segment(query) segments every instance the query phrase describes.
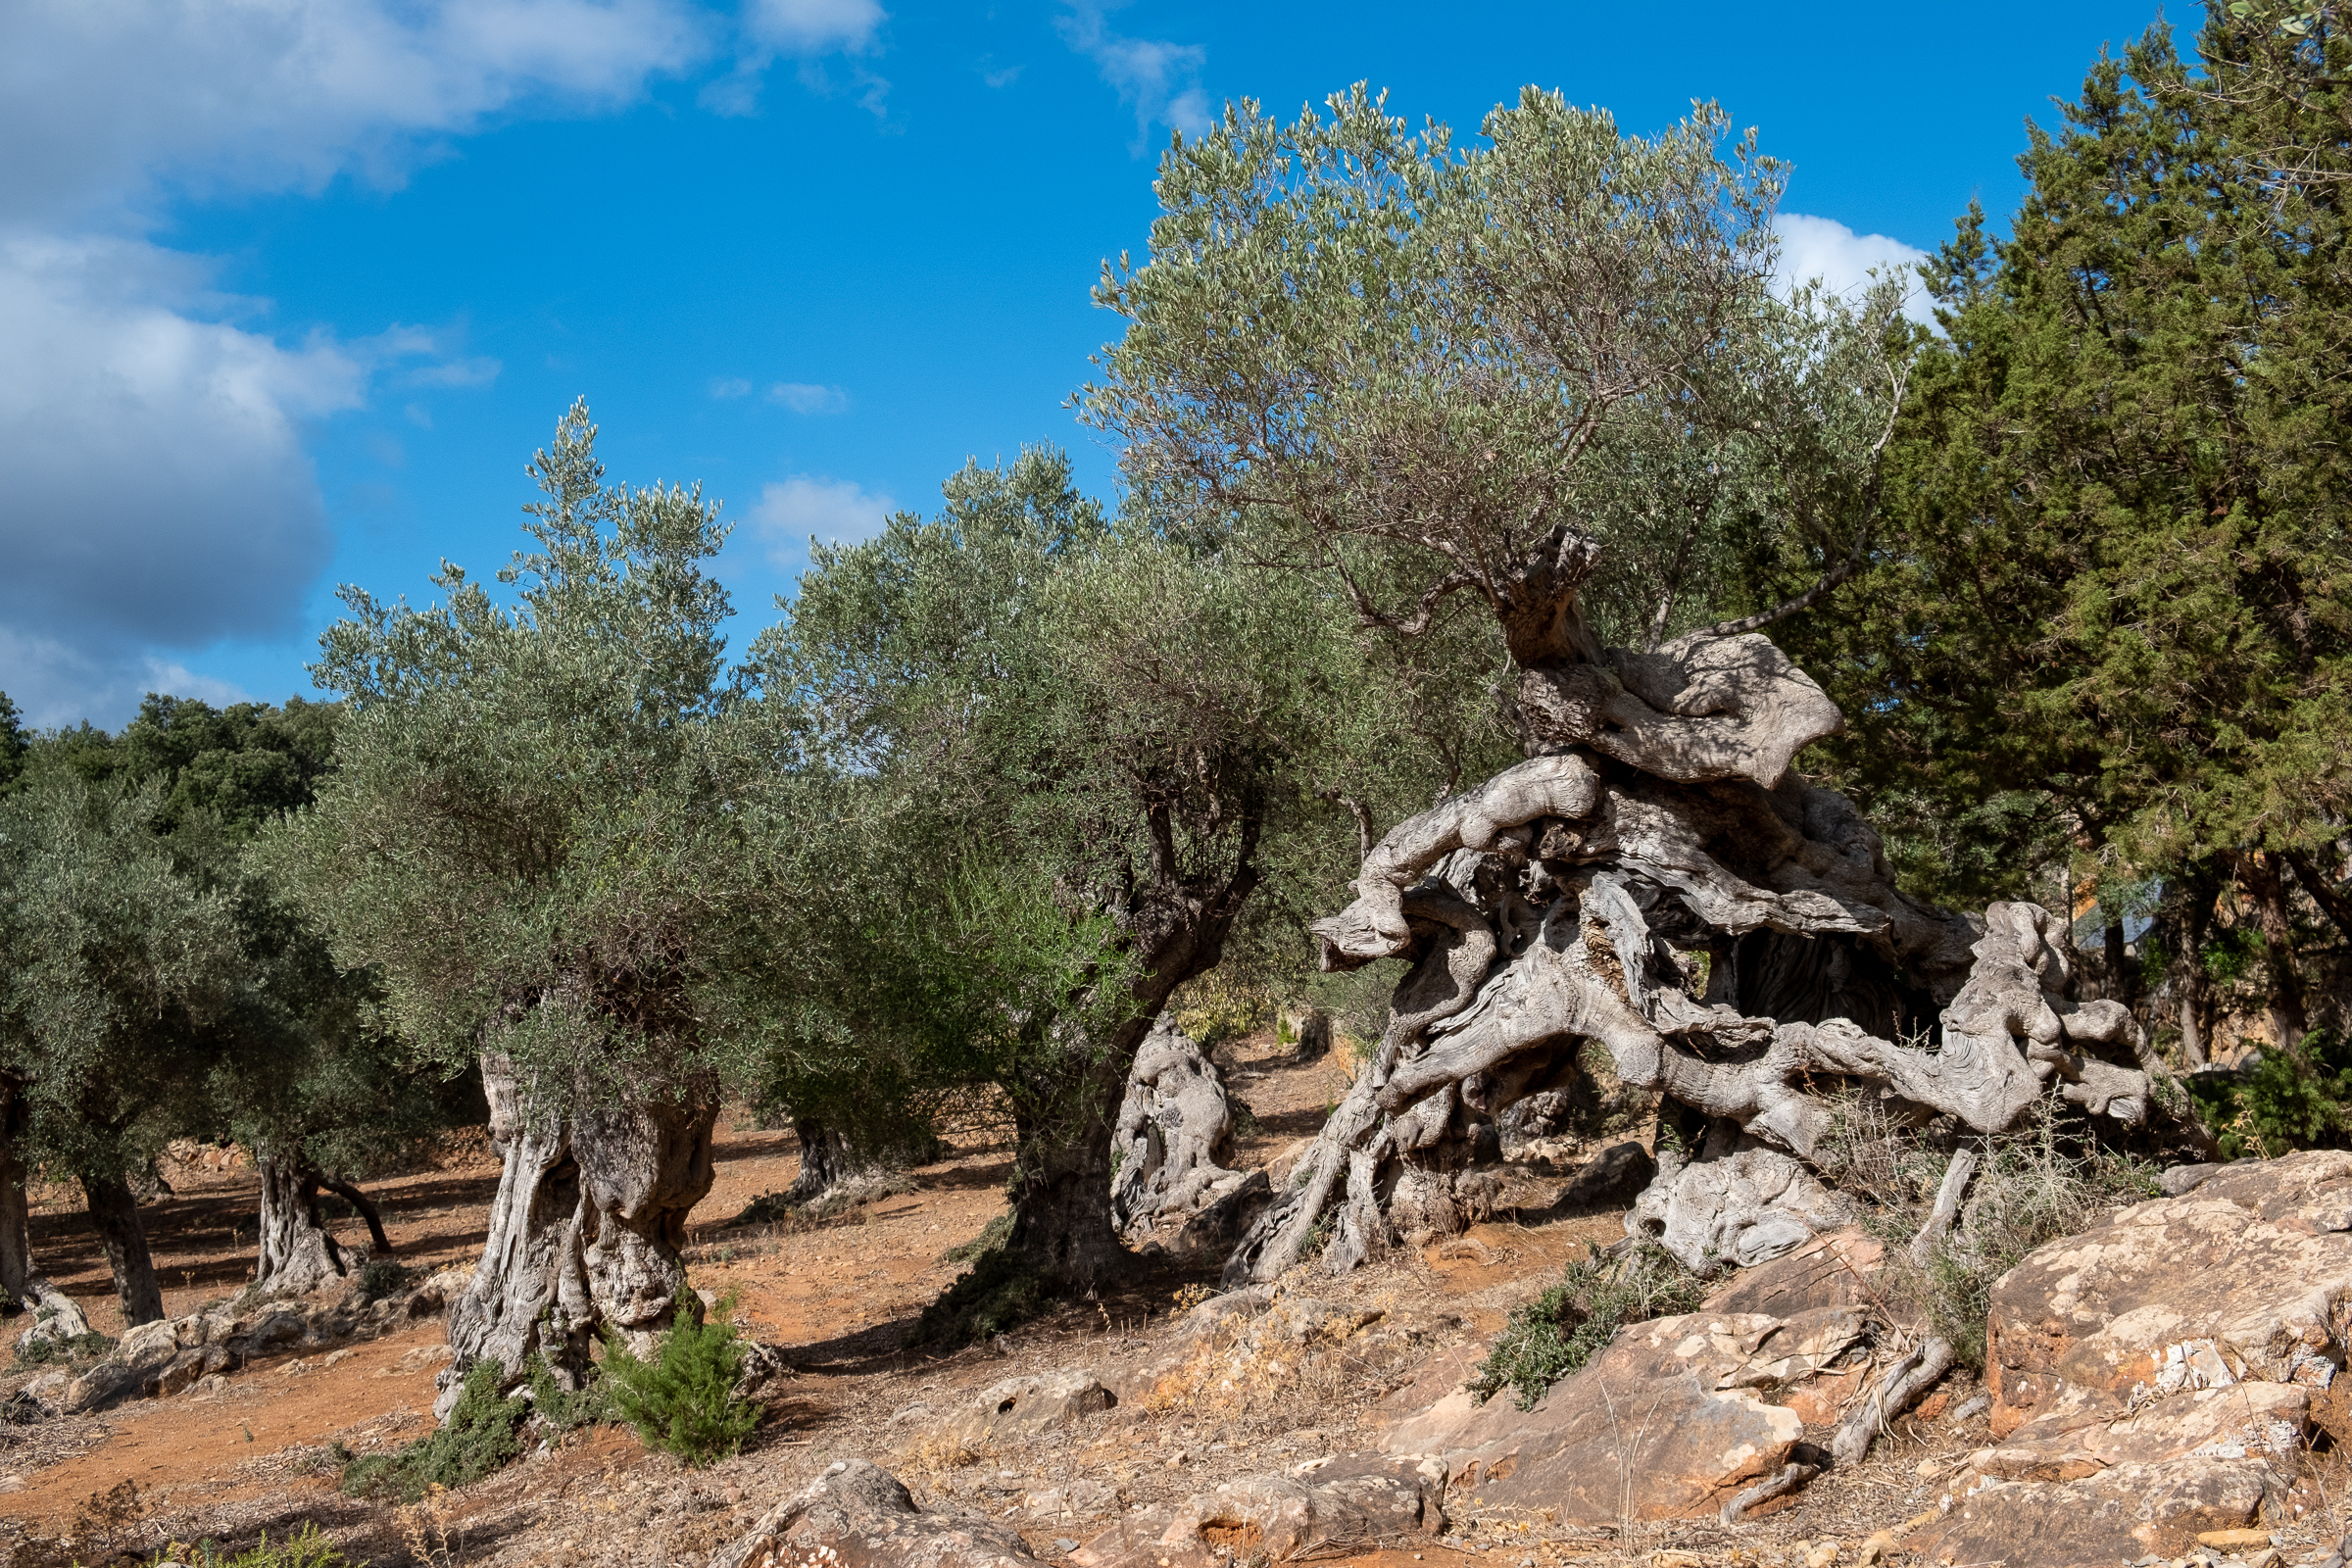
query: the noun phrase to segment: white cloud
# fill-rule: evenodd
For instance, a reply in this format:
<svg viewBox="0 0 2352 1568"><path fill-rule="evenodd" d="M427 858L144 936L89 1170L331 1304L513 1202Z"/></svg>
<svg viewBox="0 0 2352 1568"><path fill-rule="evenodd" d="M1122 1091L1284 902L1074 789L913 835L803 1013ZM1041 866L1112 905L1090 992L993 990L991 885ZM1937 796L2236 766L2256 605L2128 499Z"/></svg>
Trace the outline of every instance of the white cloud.
<svg viewBox="0 0 2352 1568"><path fill-rule="evenodd" d="M521 107L606 108L638 97L650 76L682 70L710 50L709 19L679 0L20 0L0 20L0 213L51 221L97 218L150 200L158 181L201 194L223 189L316 189L347 168L392 183L433 137L468 132L501 112Z"/></svg>
<svg viewBox="0 0 2352 1568"><path fill-rule="evenodd" d="M1111 31L1104 18L1109 7L1098 0L1069 0L1070 14L1056 20L1056 28L1070 48L1094 62L1099 74L1136 113L1138 138L1134 148L1140 155L1155 122L1198 136L1205 131L1214 120L1207 97L1196 80L1206 57L1200 46L1128 37Z"/></svg>
<svg viewBox="0 0 2352 1568"><path fill-rule="evenodd" d="M853 481L797 475L765 485L750 515L773 563L787 566L802 564L804 548L811 537L823 542L854 542L878 534L896 505L887 493L868 492Z"/></svg>
<svg viewBox="0 0 2352 1568"><path fill-rule="evenodd" d="M1928 258L1926 252L1886 235L1859 235L1835 220L1784 212L1776 217L1774 226L1780 249L1773 281L1775 293L1784 293L1796 283L1818 279L1838 293L1852 295L1870 286L1874 269L1879 278L1897 277L1909 290L1903 313L1924 324L1932 324L1932 304L1913 268Z"/></svg>
<svg viewBox="0 0 2352 1568"><path fill-rule="evenodd" d="M889 17L875 0L751 0L744 8L743 23L747 34L779 54L803 58L832 53L866 54L875 48L877 30Z"/></svg>
<svg viewBox="0 0 2352 1568"><path fill-rule="evenodd" d="M749 379L738 376L712 377L709 384L709 395L715 400L727 400L749 395L755 388Z"/></svg>
<svg viewBox="0 0 2352 1568"><path fill-rule="evenodd" d="M332 545L302 433L303 422L359 405L376 379L421 388L479 387L500 373L497 360L459 355L439 331L397 325L369 339L288 343L251 324L260 307L211 291L208 264L139 239L174 197L318 188L345 171L390 186L446 139L514 112L603 110L639 98L649 80L710 55L719 29L691 0L16 0L0 11L0 686L51 719L120 711L122 694L164 679L202 696L202 679L152 651L287 631ZM430 409L413 402L409 417L429 427Z"/></svg>
<svg viewBox="0 0 2352 1568"><path fill-rule="evenodd" d="M368 368L347 348L321 339L289 350L266 336L186 314L202 280L185 260L133 241L67 241L22 236L0 244L0 470L10 477L0 508L0 622L20 631L88 647L125 639L185 647L229 634L286 630L301 591L325 564L331 541L298 423L360 403Z"/></svg>
<svg viewBox="0 0 2352 1568"><path fill-rule="evenodd" d="M850 405L845 389L833 386L787 382L778 382L768 388L765 395L768 401L783 405L797 414L808 415L844 413Z"/></svg>
<svg viewBox="0 0 2352 1568"><path fill-rule="evenodd" d="M92 650L54 639L24 634L0 624L0 686L24 712L26 723L35 729L69 726L85 720L113 729L134 717L140 700L149 692L196 698L220 708L254 699L238 685L195 672L179 662L121 648Z"/></svg>
<svg viewBox="0 0 2352 1568"><path fill-rule="evenodd" d="M886 118L889 80L862 67L851 67L842 82L821 63L828 56L864 57L880 51L879 29L890 19L877 0L747 0L740 17L740 52L734 71L705 86L697 101L712 113L732 117L756 114L767 70L778 57L801 61L797 75L807 88L828 97L855 90L860 107L880 118Z"/></svg>

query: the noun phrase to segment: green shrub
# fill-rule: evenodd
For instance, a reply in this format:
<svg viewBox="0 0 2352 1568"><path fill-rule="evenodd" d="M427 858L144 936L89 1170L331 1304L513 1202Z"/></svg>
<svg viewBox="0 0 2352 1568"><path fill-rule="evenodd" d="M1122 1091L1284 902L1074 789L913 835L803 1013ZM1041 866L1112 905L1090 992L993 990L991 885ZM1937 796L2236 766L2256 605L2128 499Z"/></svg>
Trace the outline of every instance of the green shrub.
<svg viewBox="0 0 2352 1568"><path fill-rule="evenodd" d="M410 1279L410 1271L398 1261L390 1258L369 1260L362 1269L358 1283L358 1293L363 1300L370 1302L390 1297L404 1287Z"/></svg>
<svg viewBox="0 0 2352 1568"><path fill-rule="evenodd" d="M998 1247L980 1253L973 1267L961 1274L939 1299L926 1307L907 1343L953 1348L970 1343L987 1341L1041 1314L1047 1306L1042 1274L1026 1259Z"/></svg>
<svg viewBox="0 0 2352 1568"><path fill-rule="evenodd" d="M1504 1388L1515 1388L1517 1408L1529 1411L1555 1383L1583 1367L1624 1325L1697 1310L1708 1288L1657 1246L1642 1243L1615 1258L1599 1253L1568 1265L1563 1282L1514 1310L1489 1355L1464 1387L1481 1405Z"/></svg>
<svg viewBox="0 0 2352 1568"><path fill-rule="evenodd" d="M563 1434L585 1426L603 1424L615 1420L610 1391L599 1368L592 1368L577 1391L563 1388L543 1358L534 1354L528 1365L533 1419L549 1434Z"/></svg>
<svg viewBox="0 0 2352 1568"><path fill-rule="evenodd" d="M299 1534L273 1545L265 1531L256 1545L238 1553L224 1555L212 1542L204 1542L192 1549L181 1545L169 1546L154 1559L154 1566L193 1562L201 1568L349 1568L349 1561L314 1522L307 1522Z"/></svg>
<svg viewBox="0 0 2352 1568"><path fill-rule="evenodd" d="M736 1453L761 1418L760 1404L733 1396L744 1354L728 1318L735 1298L724 1298L706 1322L693 1323L688 1299L681 1294L675 1326L662 1337L659 1352L650 1360L637 1358L617 1335L609 1336L602 1373L612 1411L634 1428L641 1442L698 1467Z"/></svg>
<svg viewBox="0 0 2352 1568"><path fill-rule="evenodd" d="M939 1261L949 1263L968 1263L985 1253L1001 1249L1009 1236L1013 1221L1012 1212L1008 1209L992 1218L974 1239L947 1250L939 1255Z"/></svg>
<svg viewBox="0 0 2352 1568"><path fill-rule="evenodd" d="M447 1425L394 1453L357 1458L344 1467L339 1485L347 1494L364 1497L396 1496L409 1503L420 1499L433 1485L453 1489L474 1482L502 1467L519 1453L516 1430L529 1411L524 1401L504 1396L499 1364L484 1359L469 1367Z"/></svg>
<svg viewBox="0 0 2352 1568"><path fill-rule="evenodd" d="M2352 1042L2333 1030L2322 1028L2307 1037L2298 1053L2263 1049L2251 1066L2238 1073L2203 1072L2188 1075L2186 1080L2200 1115L2216 1136L2225 1159L2273 1156L2300 1149L2352 1147Z"/></svg>

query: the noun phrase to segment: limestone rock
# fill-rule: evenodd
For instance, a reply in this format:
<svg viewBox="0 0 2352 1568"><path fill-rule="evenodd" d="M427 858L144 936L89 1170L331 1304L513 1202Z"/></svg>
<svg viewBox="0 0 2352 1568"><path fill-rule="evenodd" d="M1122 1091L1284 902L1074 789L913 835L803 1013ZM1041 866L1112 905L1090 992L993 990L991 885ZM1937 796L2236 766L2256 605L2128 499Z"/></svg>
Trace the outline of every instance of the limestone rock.
<svg viewBox="0 0 2352 1568"><path fill-rule="evenodd" d="M1441 1482L1410 1463L1352 1456L1309 1466L1301 1474L1257 1476L1219 1486L1215 1492L1130 1513L1071 1555L1080 1568L1219 1568L1247 1558L1270 1564L1325 1559L1440 1535L1445 1530Z"/></svg>
<svg viewBox="0 0 2352 1568"><path fill-rule="evenodd" d="M2202 1533L2247 1526L2257 1518L2275 1475L2260 1459L2207 1458L2106 1467L2090 1475L2054 1484L1978 1479L1907 1544L1927 1562L1951 1565L2002 1561L2015 1568L2107 1568L2153 1553L2175 1558L2191 1550Z"/></svg>
<svg viewBox="0 0 2352 1568"><path fill-rule="evenodd" d="M1868 1320L1852 1308L1831 1307L1780 1318L1760 1314L1701 1312L1632 1325L1579 1373L1551 1389L1531 1412L1519 1412L1505 1396L1478 1406L1458 1391L1390 1428L1382 1443L1386 1452L1433 1461L1451 1488L1474 1487L1498 1507L1555 1508L1566 1525L1613 1525L1627 1499L1639 1520L1711 1516L1727 1499L1789 1463L1803 1436L1804 1416L1788 1402L1765 1402L1760 1393L1803 1386L1857 1359Z"/></svg>
<svg viewBox="0 0 2352 1568"><path fill-rule="evenodd" d="M1784 1256L1736 1273L1706 1298L1704 1309L1717 1312L1759 1313L1782 1317L1823 1308L1886 1308L1869 1282L1884 1262L1885 1245L1859 1230L1850 1228L1824 1233Z"/></svg>
<svg viewBox="0 0 2352 1568"><path fill-rule="evenodd" d="M822 1561L831 1568L1038 1568L1039 1561L1013 1530L975 1516L917 1510L906 1489L894 1477L867 1461L855 1458L833 1464L804 1491L767 1512L747 1534L712 1554L709 1568L783 1568Z"/></svg>
<svg viewBox="0 0 2352 1568"><path fill-rule="evenodd" d="M969 1446L1069 1427L1086 1417L1113 1407L1119 1400L1092 1371L1076 1370L1004 1380L985 1390L947 1427L950 1434Z"/></svg>
<svg viewBox="0 0 2352 1568"><path fill-rule="evenodd" d="M2183 1196L2135 1204L2100 1227L2038 1249L1994 1286L1988 1316L1988 1373L1994 1435L2005 1439L2032 1423L2044 1432L2123 1420L2149 1403L2203 1389L2261 1382L2326 1390L2346 1354L2345 1323L2352 1299L2352 1153L2310 1151L2274 1160L2224 1166Z"/></svg>

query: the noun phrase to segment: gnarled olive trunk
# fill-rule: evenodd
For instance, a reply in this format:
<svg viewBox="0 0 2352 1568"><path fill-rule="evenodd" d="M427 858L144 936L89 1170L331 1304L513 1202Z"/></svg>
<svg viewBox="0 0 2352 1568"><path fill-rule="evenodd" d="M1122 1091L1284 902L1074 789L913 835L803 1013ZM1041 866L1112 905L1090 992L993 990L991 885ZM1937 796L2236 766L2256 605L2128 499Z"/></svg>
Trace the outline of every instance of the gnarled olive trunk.
<svg viewBox="0 0 2352 1568"><path fill-rule="evenodd" d="M541 1355L558 1380L571 1386L589 1363L591 1343L603 1330L618 1331L641 1349L669 1323L686 1287L681 1251L688 1213L713 1184L712 1136L718 1106L710 1085L694 1085L674 1102L598 1102L588 1093L554 1094L522 1079L505 1055L484 1054L482 1070L491 1109L491 1136L504 1163L481 1261L450 1313L448 1337L455 1355L435 1410L445 1417L467 1366L484 1359L497 1362L510 1383L521 1380L530 1356Z"/></svg>
<svg viewBox="0 0 2352 1568"><path fill-rule="evenodd" d="M806 1204L836 1189L875 1178L883 1171L882 1163L863 1154L843 1131L818 1119L794 1117L791 1124L800 1147L800 1166L794 1181L779 1197L790 1204Z"/></svg>
<svg viewBox="0 0 2352 1568"><path fill-rule="evenodd" d="M257 1165L261 1180L259 1250L256 1289L264 1294L277 1296L306 1295L347 1275L350 1265L345 1252L323 1226L307 1164L298 1156L265 1143L257 1150Z"/></svg>
<svg viewBox="0 0 2352 1568"><path fill-rule="evenodd" d="M110 1265L126 1327L162 1320L165 1314L159 1286L134 1195L121 1175L84 1176L82 1180L87 1209Z"/></svg>
<svg viewBox="0 0 2352 1568"><path fill-rule="evenodd" d="M20 1339L66 1340L90 1332L82 1308L34 1268L30 1247L27 1186L28 1172L23 1152L28 1115L22 1081L12 1074L0 1074L0 1292L5 1292L4 1311L29 1311L35 1321L20 1331Z"/></svg>
<svg viewBox="0 0 2352 1568"><path fill-rule="evenodd" d="M1228 1285L1276 1278L1321 1240L1326 1267L1348 1269L1387 1238L1457 1229L1484 1201L1503 1112L1569 1074L1584 1041L1602 1044L1626 1087L1655 1091L1706 1131L1695 1158L1663 1158L1627 1223L1695 1268L1762 1261L1849 1217L1809 1166L1836 1127L1836 1093L1862 1090L1899 1119L1947 1115L1979 1133L2007 1129L2048 1092L2127 1126L2150 1115L2152 1058L2127 1006L2082 997L2064 920L2030 905L1996 905L1975 921L1922 905L1896 888L1877 835L1844 799L1792 773L1796 753L1843 724L1829 697L1762 635L1698 631L1647 651L1591 649L1570 607L1558 607L1544 638L1511 637L1523 666L1517 700L1529 759L1396 827L1364 857L1349 908L1313 924L1326 970L1408 958L1383 1040L1310 1151L1227 1261ZM1562 568L1544 580L1572 589L1578 573ZM1940 1050L1918 1049L1938 1024ZM1587 562L1562 544L1559 564Z"/></svg>

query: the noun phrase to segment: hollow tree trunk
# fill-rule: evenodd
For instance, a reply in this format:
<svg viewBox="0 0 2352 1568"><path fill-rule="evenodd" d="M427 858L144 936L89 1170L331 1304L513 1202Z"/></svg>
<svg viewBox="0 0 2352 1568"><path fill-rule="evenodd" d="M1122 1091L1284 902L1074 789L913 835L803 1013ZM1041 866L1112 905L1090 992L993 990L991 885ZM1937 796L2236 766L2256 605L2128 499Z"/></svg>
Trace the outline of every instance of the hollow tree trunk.
<svg viewBox="0 0 2352 1568"><path fill-rule="evenodd" d="M486 1053L482 1059L494 1145L503 1162L480 1263L448 1316L453 1364L444 1374L436 1413L446 1417L466 1369L478 1360L496 1361L509 1385L520 1380L531 1355L542 1355L558 1380L571 1387L589 1364L591 1346L601 1331L617 1331L642 1351L681 1305L699 1319L699 1305L686 1290L682 1251L687 1215L713 1184L712 1136L718 1107L712 1084L693 1083L675 1102L597 1102L586 1093L556 1097L521 1079L506 1056Z"/></svg>
<svg viewBox="0 0 2352 1568"><path fill-rule="evenodd" d="M308 1167L298 1153L279 1150L265 1142L257 1150L257 1166L261 1181L257 1291L271 1296L305 1296L349 1273L347 1256L321 1221Z"/></svg>
<svg viewBox="0 0 2352 1568"><path fill-rule="evenodd" d="M112 1271L125 1325L133 1326L161 1320L165 1316L160 1289L134 1195L122 1177L113 1175L100 1177L82 1176L87 1208Z"/></svg>
<svg viewBox="0 0 2352 1568"><path fill-rule="evenodd" d="M791 1123L801 1150L801 1163L794 1182L779 1195L786 1203L804 1204L846 1185L869 1179L879 1174L883 1166L859 1152L845 1133L819 1119L795 1116Z"/></svg>
<svg viewBox="0 0 2352 1568"><path fill-rule="evenodd" d="M2299 1052L2308 1029L2308 1016L2295 953L2291 912L2280 874L2281 858L2267 851L2241 856L2238 875L2254 906L2263 942L2270 980L2268 1013L2275 1046L2283 1051Z"/></svg>
<svg viewBox="0 0 2352 1568"><path fill-rule="evenodd" d="M1342 1271L1389 1236L1457 1226L1477 1201L1484 1135L1515 1100L1555 1079L1587 1039L1607 1048L1624 1086L1657 1092L1710 1128L1696 1157L1666 1159L1627 1222L1695 1268L1762 1261L1849 1217L1808 1165L1837 1125L1836 1092L1863 1091L1899 1117L1950 1116L1982 1134L2005 1130L2049 1091L2129 1126L2147 1119L2153 1099L2136 1024L2114 1000L2082 1001L2064 922L2034 905L1994 905L1981 928L1908 898L1895 886L1877 835L1845 800L1789 772L1796 752L1843 723L1836 706L1763 636L1697 632L1646 651L1523 668L1517 700L1530 759L1398 825L1364 857L1349 908L1313 924L1326 970L1396 956L1411 960L1380 1046L1289 1181L1227 1260L1228 1285L1274 1279L1322 1239L1325 1266ZM1680 954L1711 954L1703 998ZM1922 1026L1940 1017L1940 1050L1917 1049Z"/></svg>

